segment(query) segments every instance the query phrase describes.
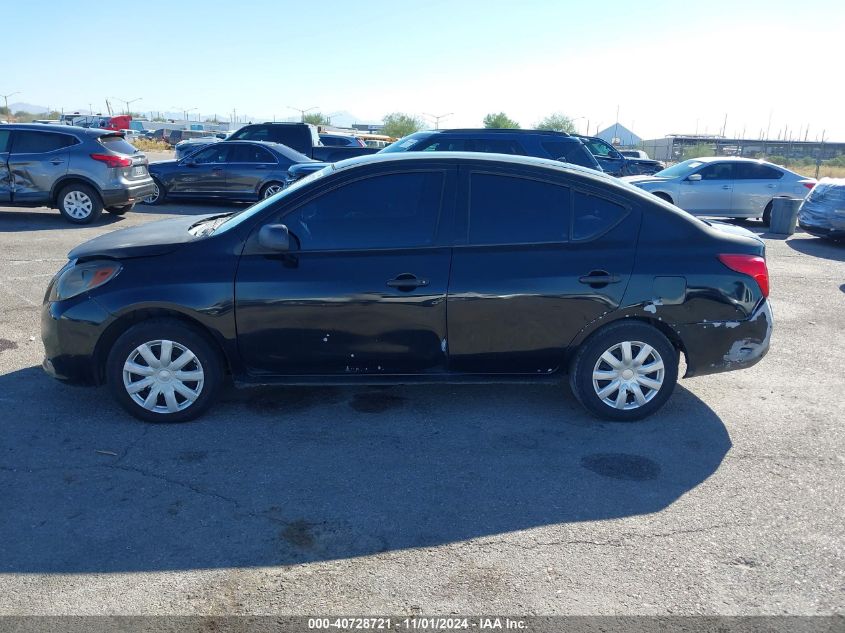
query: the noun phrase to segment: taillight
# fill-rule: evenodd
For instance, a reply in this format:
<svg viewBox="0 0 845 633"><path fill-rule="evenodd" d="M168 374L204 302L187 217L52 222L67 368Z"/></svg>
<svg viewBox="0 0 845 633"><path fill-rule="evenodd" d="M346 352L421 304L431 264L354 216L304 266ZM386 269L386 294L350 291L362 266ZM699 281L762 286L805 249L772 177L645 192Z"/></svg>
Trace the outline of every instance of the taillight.
<svg viewBox="0 0 845 633"><path fill-rule="evenodd" d="M757 282L764 297L768 297L769 293L769 277L766 262L763 257L743 254L721 254L717 257L723 264L733 271L750 276Z"/></svg>
<svg viewBox="0 0 845 633"><path fill-rule="evenodd" d="M132 159L108 154L91 154L90 157L95 160L106 163L108 167L112 168L123 167L128 167L132 165Z"/></svg>
<svg viewBox="0 0 845 633"><path fill-rule="evenodd" d="M804 182L803 185L807 188L811 190L813 189L816 183L814 182Z"/></svg>

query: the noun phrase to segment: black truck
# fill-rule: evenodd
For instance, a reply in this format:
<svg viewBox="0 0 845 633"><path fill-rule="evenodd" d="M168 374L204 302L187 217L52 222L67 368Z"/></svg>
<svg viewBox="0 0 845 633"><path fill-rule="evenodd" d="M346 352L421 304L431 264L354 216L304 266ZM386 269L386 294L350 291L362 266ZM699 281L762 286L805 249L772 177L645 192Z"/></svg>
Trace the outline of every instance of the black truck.
<svg viewBox="0 0 845 633"><path fill-rule="evenodd" d="M366 147L348 147L324 146L320 140L318 130L315 125L304 123L292 123L264 122L266 123L251 124L244 126L232 134L226 141L267 141L283 144L309 157L322 162L334 162L358 156L375 153L378 149Z"/></svg>

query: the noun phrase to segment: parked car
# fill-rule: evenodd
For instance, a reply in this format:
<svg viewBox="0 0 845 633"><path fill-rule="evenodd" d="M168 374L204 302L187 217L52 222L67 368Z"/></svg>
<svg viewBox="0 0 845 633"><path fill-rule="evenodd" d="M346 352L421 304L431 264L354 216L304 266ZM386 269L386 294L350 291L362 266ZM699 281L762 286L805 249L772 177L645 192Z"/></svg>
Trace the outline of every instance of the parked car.
<svg viewBox="0 0 845 633"><path fill-rule="evenodd" d="M376 149L358 146L340 147L326 147L321 143L316 126L304 123L286 123L266 122L264 123L247 125L236 131L229 137L228 141L245 140L253 140L268 141L283 144L310 158L320 161L329 162L334 162L357 156L375 153Z"/></svg>
<svg viewBox="0 0 845 633"><path fill-rule="evenodd" d="M47 289L41 318L46 372L68 381L109 385L112 395L130 414L151 422L178 422L196 417L212 405L226 376L241 384L292 384L531 381L557 382L566 377L580 403L600 418L632 421L657 411L673 392L682 351L688 377L753 366L767 352L772 329L763 241L740 227L710 225L650 195L596 171L531 157L462 152L408 152L362 157L338 163L241 212L180 217L108 233L77 247Z"/></svg>
<svg viewBox="0 0 845 633"><path fill-rule="evenodd" d="M133 209L134 203L153 192L153 182L148 172L148 159L128 142L120 132L63 125L9 124L0 129L0 204L25 207L47 206L57 208L66 220L75 224L87 224L97 219L103 210L119 215Z"/></svg>
<svg viewBox="0 0 845 633"><path fill-rule="evenodd" d="M807 178L780 166L760 160L735 157L705 157L684 161L650 176L629 177L624 180L669 202L695 215L713 217L744 218L761 218L766 227L770 223L773 198L780 196L805 198L817 181L812 178Z"/></svg>
<svg viewBox="0 0 845 633"><path fill-rule="evenodd" d="M460 129L420 131L407 136L382 149L379 153L385 153L439 151L464 151L524 155L553 159L601 171L599 163L580 141L566 133L540 130L504 129ZM289 183L321 169L327 163L307 163L292 166L289 172Z"/></svg>
<svg viewBox="0 0 845 633"><path fill-rule="evenodd" d="M351 135L322 133L318 135L323 146L330 147L368 147L361 139Z"/></svg>
<svg viewBox="0 0 845 633"><path fill-rule="evenodd" d="M604 171L614 176L620 177L632 175L653 174L665 168L664 163L646 158L629 158L606 141L598 137L577 135L598 161Z"/></svg>
<svg viewBox="0 0 845 633"><path fill-rule="evenodd" d="M151 163L149 167L154 183L154 189L144 201L148 204L160 204L167 198L215 198L244 201L253 201L274 195L284 187L288 169L294 163L312 160L286 146L267 142L221 142L214 143L180 160L170 160Z"/></svg>
<svg viewBox="0 0 845 633"><path fill-rule="evenodd" d="M835 240L845 240L845 178L822 178L812 189L800 207L798 215L799 226L805 231L815 236L829 238Z"/></svg>
<svg viewBox="0 0 845 633"><path fill-rule="evenodd" d="M641 159L647 160L651 160L647 153L642 150L619 150L619 153L626 158Z"/></svg>

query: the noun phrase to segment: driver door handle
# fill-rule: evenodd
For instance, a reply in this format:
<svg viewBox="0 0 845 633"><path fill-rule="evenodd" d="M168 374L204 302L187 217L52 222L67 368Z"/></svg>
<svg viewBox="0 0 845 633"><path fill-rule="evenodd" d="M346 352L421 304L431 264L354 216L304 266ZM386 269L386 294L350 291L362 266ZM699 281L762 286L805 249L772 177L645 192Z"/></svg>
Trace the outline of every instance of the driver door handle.
<svg viewBox="0 0 845 633"><path fill-rule="evenodd" d="M587 275L579 277L579 282L583 284L591 285L604 285L616 283L622 280L619 276L611 274L606 271L600 270L594 270Z"/></svg>
<svg viewBox="0 0 845 633"><path fill-rule="evenodd" d="M429 281L424 279L419 279L414 275L410 273L404 273L397 276L397 277L386 282L386 286L403 291L410 291L419 287L423 287L428 286Z"/></svg>

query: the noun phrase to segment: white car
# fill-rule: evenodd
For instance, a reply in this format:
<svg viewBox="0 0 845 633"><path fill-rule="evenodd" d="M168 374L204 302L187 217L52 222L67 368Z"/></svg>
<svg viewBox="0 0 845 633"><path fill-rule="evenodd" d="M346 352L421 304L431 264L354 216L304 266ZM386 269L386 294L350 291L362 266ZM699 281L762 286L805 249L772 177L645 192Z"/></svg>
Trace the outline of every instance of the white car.
<svg viewBox="0 0 845 633"><path fill-rule="evenodd" d="M641 150L619 150L620 153L627 158L650 160L649 155L645 151Z"/></svg>
<svg viewBox="0 0 845 633"><path fill-rule="evenodd" d="M651 176L632 176L622 178L633 185L664 199L697 216L736 218L762 218L765 225L769 225L773 198L780 197L805 198L816 183L815 178L807 178L777 165L763 161L736 157L706 157L684 161L663 170Z"/></svg>

